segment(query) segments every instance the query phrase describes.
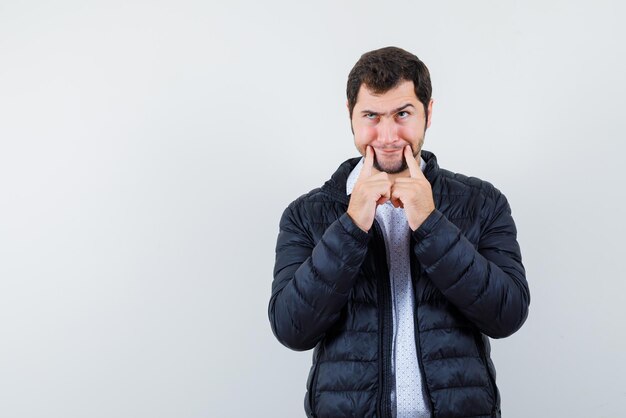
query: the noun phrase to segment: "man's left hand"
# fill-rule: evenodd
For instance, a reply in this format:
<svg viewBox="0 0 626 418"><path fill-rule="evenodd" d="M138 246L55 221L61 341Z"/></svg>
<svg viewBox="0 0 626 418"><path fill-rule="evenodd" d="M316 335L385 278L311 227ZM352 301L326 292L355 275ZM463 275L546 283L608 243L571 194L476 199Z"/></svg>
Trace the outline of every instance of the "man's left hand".
<svg viewBox="0 0 626 418"><path fill-rule="evenodd" d="M415 158L413 157L411 148L408 144L404 149L404 154L410 173L410 177L402 177L396 178L391 191L391 200L395 207L404 207L407 220L412 231L415 231L435 209L431 185L423 174L421 169Z"/></svg>

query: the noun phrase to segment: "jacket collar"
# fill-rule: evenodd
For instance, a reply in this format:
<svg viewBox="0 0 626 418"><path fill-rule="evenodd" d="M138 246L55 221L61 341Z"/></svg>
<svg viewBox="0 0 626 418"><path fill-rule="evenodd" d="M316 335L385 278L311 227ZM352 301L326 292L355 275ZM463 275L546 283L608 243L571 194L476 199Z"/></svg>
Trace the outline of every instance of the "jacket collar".
<svg viewBox="0 0 626 418"><path fill-rule="evenodd" d="M328 181L321 187L321 191L331 196L336 200L347 205L349 202L350 195L346 195L346 185L349 175L362 158L357 157L346 160L342 163ZM436 157L431 151L421 150L421 158L425 161L426 165L423 171L424 175L432 185L439 174L439 168Z"/></svg>

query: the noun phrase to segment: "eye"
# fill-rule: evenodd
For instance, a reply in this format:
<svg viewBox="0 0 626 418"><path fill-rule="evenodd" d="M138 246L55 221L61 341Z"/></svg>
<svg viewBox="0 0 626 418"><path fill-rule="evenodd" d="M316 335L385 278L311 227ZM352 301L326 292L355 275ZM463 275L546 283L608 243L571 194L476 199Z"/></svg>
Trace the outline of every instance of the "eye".
<svg viewBox="0 0 626 418"><path fill-rule="evenodd" d="M401 111L397 113L397 116L401 119L407 118L410 114L408 111Z"/></svg>
<svg viewBox="0 0 626 418"><path fill-rule="evenodd" d="M368 113L363 116L366 118L372 120L376 119L378 115L374 113Z"/></svg>

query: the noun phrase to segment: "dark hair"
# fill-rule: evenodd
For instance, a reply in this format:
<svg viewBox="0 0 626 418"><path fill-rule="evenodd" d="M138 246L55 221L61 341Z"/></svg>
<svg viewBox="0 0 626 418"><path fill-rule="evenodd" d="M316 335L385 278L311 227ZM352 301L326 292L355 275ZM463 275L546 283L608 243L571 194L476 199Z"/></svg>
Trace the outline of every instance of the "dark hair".
<svg viewBox="0 0 626 418"><path fill-rule="evenodd" d="M413 81L416 97L423 104L426 116L426 123L428 116L427 109L431 98L432 90L429 71L425 64L414 55L400 48L394 47L386 47L365 53L359 59L350 72L347 84L347 95L350 117L351 119L360 87L364 85L375 94L382 94L394 88L402 81Z"/></svg>

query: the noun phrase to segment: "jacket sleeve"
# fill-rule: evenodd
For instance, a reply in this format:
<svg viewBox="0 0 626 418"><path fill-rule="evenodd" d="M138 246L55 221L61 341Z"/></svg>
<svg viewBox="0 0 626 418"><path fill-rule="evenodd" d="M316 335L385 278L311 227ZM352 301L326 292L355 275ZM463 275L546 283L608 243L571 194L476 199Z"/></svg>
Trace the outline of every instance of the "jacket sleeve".
<svg viewBox="0 0 626 418"><path fill-rule="evenodd" d="M519 329L526 320L530 298L519 246L516 237L517 233L509 205L503 194L497 192L495 207L491 208L490 216L483 227L479 241L476 247L466 238L462 232L439 211L435 210L413 234L415 239L414 253L429 278L450 302L485 334L493 338L502 338L510 335Z"/></svg>
<svg viewBox="0 0 626 418"><path fill-rule="evenodd" d="M307 350L313 348L321 340L325 333L339 318L362 263L366 256L369 234L361 230L345 212L327 228L319 241L315 245L292 205L285 210L280 221L280 229L277 241L273 283L268 312L273 333L282 344L294 350Z"/></svg>

